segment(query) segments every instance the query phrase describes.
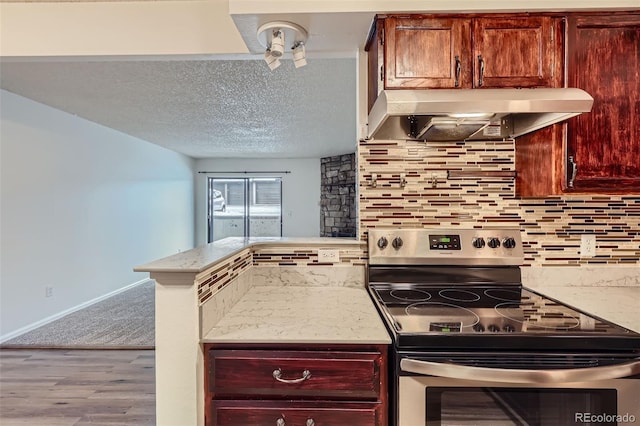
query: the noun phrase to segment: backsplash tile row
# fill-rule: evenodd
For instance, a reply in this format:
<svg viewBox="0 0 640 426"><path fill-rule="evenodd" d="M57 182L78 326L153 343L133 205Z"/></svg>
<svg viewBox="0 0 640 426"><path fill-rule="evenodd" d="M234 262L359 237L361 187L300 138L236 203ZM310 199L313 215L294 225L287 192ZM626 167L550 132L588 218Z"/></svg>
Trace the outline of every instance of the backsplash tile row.
<svg viewBox="0 0 640 426"><path fill-rule="evenodd" d="M519 227L522 232L526 264L541 266L549 265L560 266L599 264L640 264L640 195L624 196L571 195L539 199L521 199L515 196L515 178L497 176L502 173L516 170L514 141L426 143L413 141L360 141L358 156L360 239L365 240L367 229L373 227L421 227L439 226L480 228L503 227ZM580 234L596 234L596 258L580 258ZM448 178L448 171L472 173L464 178Z"/></svg>
<svg viewBox="0 0 640 426"><path fill-rule="evenodd" d="M304 247L300 247L296 248L283 246L268 248L260 247L255 250L253 254L253 265L258 267L271 266L344 266L365 265L367 260L366 253L363 249L358 247L342 248L331 247L331 249L339 251L339 262L321 262L318 258L318 248Z"/></svg>

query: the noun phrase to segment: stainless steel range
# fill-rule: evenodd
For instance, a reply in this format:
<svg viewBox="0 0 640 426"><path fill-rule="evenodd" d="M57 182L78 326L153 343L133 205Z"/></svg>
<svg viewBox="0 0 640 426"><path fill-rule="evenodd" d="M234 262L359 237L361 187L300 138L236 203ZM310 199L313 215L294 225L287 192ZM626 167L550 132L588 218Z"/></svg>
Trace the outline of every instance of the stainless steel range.
<svg viewBox="0 0 640 426"><path fill-rule="evenodd" d="M522 286L520 270L524 255L518 229L436 229L369 230L368 288L393 337L394 344L391 377L391 417L393 425L408 426L441 425L616 425L634 419L640 423L640 334L580 311Z"/></svg>

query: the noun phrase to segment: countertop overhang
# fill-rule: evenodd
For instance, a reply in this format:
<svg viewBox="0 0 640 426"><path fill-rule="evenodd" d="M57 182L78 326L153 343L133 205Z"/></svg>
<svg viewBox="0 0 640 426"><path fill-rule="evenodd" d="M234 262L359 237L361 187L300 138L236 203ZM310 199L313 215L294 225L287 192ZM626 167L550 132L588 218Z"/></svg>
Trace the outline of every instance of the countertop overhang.
<svg viewBox="0 0 640 426"><path fill-rule="evenodd" d="M135 272L165 273L170 272L199 273L224 260L235 255L240 251L246 248L256 248L262 246L283 246L328 247L343 246L366 247L366 243L355 239L326 237L309 238L281 237L256 237L252 238L234 237L230 237L156 260L133 268Z"/></svg>

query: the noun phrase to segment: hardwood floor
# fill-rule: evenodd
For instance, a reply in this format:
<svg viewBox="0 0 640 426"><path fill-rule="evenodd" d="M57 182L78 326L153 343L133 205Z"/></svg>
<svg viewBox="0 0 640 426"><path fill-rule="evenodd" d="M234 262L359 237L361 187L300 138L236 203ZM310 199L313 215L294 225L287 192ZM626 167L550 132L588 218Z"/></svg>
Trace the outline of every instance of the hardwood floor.
<svg viewBox="0 0 640 426"><path fill-rule="evenodd" d="M59 350L1 349L0 354L0 422L1 426L28 425L66 426L99 425L123 425L138 426L155 424L155 350Z"/></svg>

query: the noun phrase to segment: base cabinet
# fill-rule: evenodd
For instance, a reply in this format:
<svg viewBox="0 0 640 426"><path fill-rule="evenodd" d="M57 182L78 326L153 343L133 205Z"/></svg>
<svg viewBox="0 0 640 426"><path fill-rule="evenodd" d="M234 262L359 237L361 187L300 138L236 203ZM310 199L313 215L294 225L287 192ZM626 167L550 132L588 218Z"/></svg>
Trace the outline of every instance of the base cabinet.
<svg viewBox="0 0 640 426"><path fill-rule="evenodd" d="M348 345L328 346L310 345L303 348L293 345L275 347L260 345L240 346L228 344L206 344L204 348L205 354L205 425L210 426L244 426L248 425L301 426L336 426L340 425L367 426L386 426L388 417L387 392L387 345Z"/></svg>
<svg viewBox="0 0 640 426"><path fill-rule="evenodd" d="M318 426L323 425L342 426L346 425L355 426L386 425L383 421L384 416L380 404L374 403L316 402L275 402L253 401L213 401L212 410L212 420L209 424L219 426L259 425L280 426Z"/></svg>

